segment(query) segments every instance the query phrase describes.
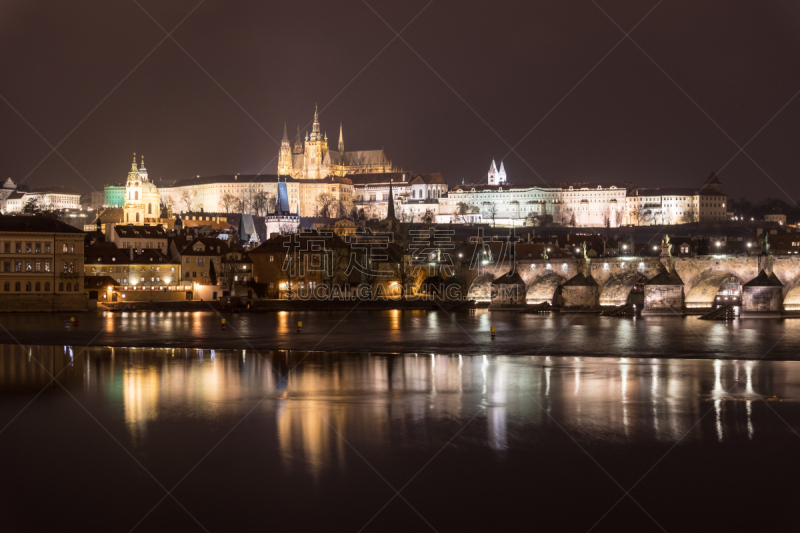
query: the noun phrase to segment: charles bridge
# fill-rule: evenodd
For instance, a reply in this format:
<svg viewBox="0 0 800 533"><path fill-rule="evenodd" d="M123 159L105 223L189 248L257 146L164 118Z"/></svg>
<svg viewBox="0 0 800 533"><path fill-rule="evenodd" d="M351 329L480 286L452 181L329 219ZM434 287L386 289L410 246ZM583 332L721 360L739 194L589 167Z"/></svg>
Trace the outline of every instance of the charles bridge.
<svg viewBox="0 0 800 533"><path fill-rule="evenodd" d="M627 303L634 288L644 286L644 310L671 309L711 309L726 287L737 287L741 292L743 311L769 311L774 312L800 310L800 256L782 255L756 255L744 256L714 255L670 258L667 252L660 257L645 257L631 256L585 259L577 257L517 260L513 268L524 283L525 304L547 303L569 307L618 306ZM512 266L508 260L482 266L464 272L471 298L481 301L491 301L491 285L501 283ZM565 291L569 287L575 287L568 298ZM748 293L759 294L754 300L748 298ZM769 293L766 303L763 293Z"/></svg>

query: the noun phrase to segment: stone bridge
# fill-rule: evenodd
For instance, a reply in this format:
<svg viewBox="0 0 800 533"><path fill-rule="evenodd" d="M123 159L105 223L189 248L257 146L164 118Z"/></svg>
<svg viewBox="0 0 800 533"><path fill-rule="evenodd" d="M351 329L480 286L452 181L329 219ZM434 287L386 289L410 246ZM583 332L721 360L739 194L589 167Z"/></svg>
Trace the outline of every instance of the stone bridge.
<svg viewBox="0 0 800 533"><path fill-rule="evenodd" d="M685 303L687 307L712 307L719 290L729 282L744 284L755 278L766 265L766 258L757 256L711 256L679 257L675 259L675 269L684 284ZM638 281L650 280L665 269L668 259L659 257L615 257L592 259L590 265L591 274L599 287L599 300L601 305L617 305L624 303L634 284ZM559 303L555 300L559 287L585 269L584 259L571 257L531 260L517 260L516 269L527 285L527 302L533 304L542 302ZM776 255L772 257L772 270L783 285L783 302L785 310L800 310L800 256ZM470 289L470 297L485 301L490 301L489 283L494 279L508 272L512 266L508 261L484 266L473 271L462 271Z"/></svg>

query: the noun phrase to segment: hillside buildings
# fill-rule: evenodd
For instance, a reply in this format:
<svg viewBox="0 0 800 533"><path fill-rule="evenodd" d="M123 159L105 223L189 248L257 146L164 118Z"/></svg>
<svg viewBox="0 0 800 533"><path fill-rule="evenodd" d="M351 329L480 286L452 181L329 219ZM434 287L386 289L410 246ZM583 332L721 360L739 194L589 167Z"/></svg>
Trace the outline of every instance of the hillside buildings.
<svg viewBox="0 0 800 533"><path fill-rule="evenodd" d="M28 203L35 200L38 209L46 211L54 211L81 208L80 193L68 187L41 187L33 188L29 191L18 191L12 180L8 178L0 191L0 200L3 214L22 213Z"/></svg>
<svg viewBox="0 0 800 533"><path fill-rule="evenodd" d="M727 198L724 194L721 181L713 173L700 188L679 188L651 189L639 188L633 189L628 193L626 201L626 223L631 225L678 224L696 222L713 222L727 220Z"/></svg>
<svg viewBox="0 0 800 533"><path fill-rule="evenodd" d="M579 183L551 185L518 185L508 183L503 163L498 171L494 160L488 172L486 184L459 185L450 190L444 199L439 200L439 222L459 222L459 216L469 212L479 212L483 221L505 226L533 225L536 221L576 227L617 227L623 225L664 225L694 222L713 222L727 220L727 198L724 194L722 184L713 173L700 188L630 189L623 183Z"/></svg>

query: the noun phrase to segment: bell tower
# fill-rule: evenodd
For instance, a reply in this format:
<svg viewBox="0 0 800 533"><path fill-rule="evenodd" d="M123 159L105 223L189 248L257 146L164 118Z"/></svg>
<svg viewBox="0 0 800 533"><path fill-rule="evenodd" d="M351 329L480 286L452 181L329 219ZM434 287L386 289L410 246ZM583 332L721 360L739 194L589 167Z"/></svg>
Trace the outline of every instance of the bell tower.
<svg viewBox="0 0 800 533"><path fill-rule="evenodd" d="M286 129L286 125L284 125L283 137L281 141L278 164L278 175L290 176L292 172L292 152Z"/></svg>
<svg viewBox="0 0 800 533"><path fill-rule="evenodd" d="M308 137L305 145L304 160L304 168L303 177L309 179L314 179L323 178L321 170L323 159L327 151L327 142L320 130L320 125L318 115L318 110L315 106L315 111L311 134Z"/></svg>

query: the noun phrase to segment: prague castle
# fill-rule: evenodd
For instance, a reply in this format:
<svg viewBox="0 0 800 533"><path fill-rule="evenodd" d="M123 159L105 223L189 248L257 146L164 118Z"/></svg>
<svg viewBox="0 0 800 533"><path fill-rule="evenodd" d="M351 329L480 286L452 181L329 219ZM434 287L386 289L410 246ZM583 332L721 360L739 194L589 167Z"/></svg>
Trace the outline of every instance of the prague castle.
<svg viewBox="0 0 800 533"><path fill-rule="evenodd" d="M318 179L332 176L343 177L348 174L385 173L394 171L392 163L386 156L383 150L349 151L344 150L343 130L340 124L338 151L329 150L327 134L321 132L317 108L315 111L311 134L306 133L305 140L301 141L299 129L293 147L290 143L285 126L279 154L278 167L278 175L289 176L298 179Z"/></svg>

